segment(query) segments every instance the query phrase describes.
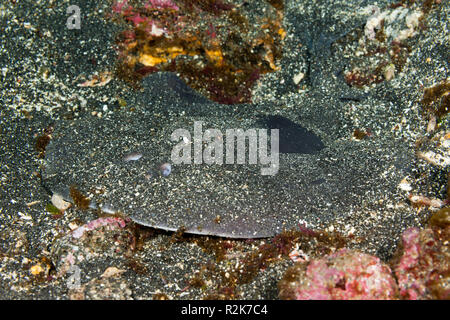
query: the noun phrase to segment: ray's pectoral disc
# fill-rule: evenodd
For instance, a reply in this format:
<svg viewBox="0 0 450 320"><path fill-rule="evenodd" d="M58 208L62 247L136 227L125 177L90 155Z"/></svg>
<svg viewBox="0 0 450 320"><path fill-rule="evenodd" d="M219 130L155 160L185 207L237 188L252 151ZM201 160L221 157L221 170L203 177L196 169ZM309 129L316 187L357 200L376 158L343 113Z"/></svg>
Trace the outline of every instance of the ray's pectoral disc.
<svg viewBox="0 0 450 320"><path fill-rule="evenodd" d="M52 139L46 150L44 181L51 191L61 195L71 201L68 189L72 184L100 208L112 208L129 216L137 223L167 230L178 230L181 226L189 233L239 238L269 237L304 223L314 226L340 218L344 219L361 209L368 194L380 198L386 190L395 188L396 181L383 178L378 172L389 172L389 176L401 176L394 162L398 153L405 154L398 146L387 149L379 149L373 140L362 143L335 137L341 126L335 118L324 121L325 114L303 114L308 123L277 115L260 116L257 106L242 105L239 116L229 107L197 99L185 101L179 93L168 96L149 106L155 97L154 88L159 85L149 78L144 82L148 87L139 99L134 111L121 110L101 119L89 116L72 121L62 121L56 124Z"/></svg>

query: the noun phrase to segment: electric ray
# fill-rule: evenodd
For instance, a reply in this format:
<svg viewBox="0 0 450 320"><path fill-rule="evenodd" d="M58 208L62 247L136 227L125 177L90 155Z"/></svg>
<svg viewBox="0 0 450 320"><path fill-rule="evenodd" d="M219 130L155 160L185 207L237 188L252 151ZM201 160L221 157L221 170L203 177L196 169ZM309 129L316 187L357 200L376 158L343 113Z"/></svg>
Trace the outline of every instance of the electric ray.
<svg viewBox="0 0 450 320"><path fill-rule="evenodd" d="M74 184L82 192L92 197L92 206L98 206L108 212L120 211L139 224L167 230L176 230L183 226L188 233L238 238L268 237L301 224L315 225L350 216L364 206L368 196L375 198L393 190L406 167L403 147L393 144L388 148L379 148L375 140L353 141L345 129L345 120L338 106L314 112L302 108L272 115L272 106L263 103L229 106L211 102L196 93L171 73L158 73L143 79L143 93L137 94L133 102L134 110L118 110L108 117L100 119L89 115L73 121L61 121L56 124L52 140L46 150L44 181L50 190L70 200L69 187ZM227 155L227 129L253 130L267 129L267 152L275 150L271 145L274 128L279 130L279 160L263 163L258 156L256 163L249 163L251 145L246 145L244 165L237 162L237 148ZM181 143L191 151L184 163L175 163L171 152ZM194 147L195 129L200 124L202 135L209 129L211 134ZM277 166L273 174L262 174L262 169ZM205 152L218 157L206 164ZM221 146L211 152L211 141ZM174 132L188 132L189 136L177 136ZM228 155L234 162L226 161ZM265 141L258 139L258 145Z"/></svg>

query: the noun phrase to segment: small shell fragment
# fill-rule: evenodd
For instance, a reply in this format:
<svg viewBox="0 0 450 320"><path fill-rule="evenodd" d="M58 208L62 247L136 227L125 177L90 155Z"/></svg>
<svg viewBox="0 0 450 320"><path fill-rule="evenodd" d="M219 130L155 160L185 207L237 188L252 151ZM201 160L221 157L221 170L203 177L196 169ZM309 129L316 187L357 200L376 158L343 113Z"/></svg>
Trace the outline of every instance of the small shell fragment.
<svg viewBox="0 0 450 320"><path fill-rule="evenodd" d="M297 86L301 81L301 79L302 81L305 75L304 73L300 72L293 77L293 81Z"/></svg>
<svg viewBox="0 0 450 320"><path fill-rule="evenodd" d="M435 130L437 121L436 116L432 115L431 117L430 115L430 119L427 126L427 133L433 132Z"/></svg>
<svg viewBox="0 0 450 320"><path fill-rule="evenodd" d="M425 206L435 208L440 208L445 204L442 200L434 198L430 198L420 195L413 195L409 194L408 197L412 204L419 206Z"/></svg>
<svg viewBox="0 0 450 320"><path fill-rule="evenodd" d="M442 155L434 152L432 151L428 151L424 153L420 152L417 153L417 157L423 159L428 162L436 166L446 167L450 165L450 157L446 155Z"/></svg>
<svg viewBox="0 0 450 320"><path fill-rule="evenodd" d="M71 203L64 200L62 196L56 193L55 192L52 196L51 201L54 206L59 210L62 212L68 209L71 205Z"/></svg>
<svg viewBox="0 0 450 320"><path fill-rule="evenodd" d="M395 75L396 70L395 65L391 64L390 64L384 68L384 70L383 75L386 81L389 81L393 79Z"/></svg>
<svg viewBox="0 0 450 320"><path fill-rule="evenodd" d="M412 190L412 187L409 182L405 177L403 180L402 178L402 180L398 186L401 190L406 191L408 192Z"/></svg>

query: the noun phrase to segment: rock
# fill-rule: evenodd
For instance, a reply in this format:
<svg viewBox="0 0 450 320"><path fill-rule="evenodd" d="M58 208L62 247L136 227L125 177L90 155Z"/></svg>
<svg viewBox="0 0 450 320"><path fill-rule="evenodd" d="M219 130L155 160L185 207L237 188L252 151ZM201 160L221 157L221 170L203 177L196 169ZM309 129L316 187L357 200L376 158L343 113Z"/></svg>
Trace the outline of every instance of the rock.
<svg viewBox="0 0 450 320"><path fill-rule="evenodd" d="M282 299L290 299L305 300L309 299L324 300L383 299L395 299L397 296L397 285L389 267L380 261L377 257L344 248L332 254L319 259L313 260L309 263L297 263L286 272L283 278L279 283L279 297Z"/></svg>
<svg viewBox="0 0 450 320"><path fill-rule="evenodd" d="M118 254L124 256L132 250L135 239L131 231L124 226L126 222L122 219L117 217L103 217L91 221L80 227L57 239L54 243L51 250L51 256L57 271L57 277L66 277L68 272L71 276L77 268L81 269L83 275L88 275L83 268L87 268L86 263L100 263L108 257L113 257ZM111 273L111 268L107 273Z"/></svg>
<svg viewBox="0 0 450 320"><path fill-rule="evenodd" d="M402 236L402 246L399 257L395 258L394 261L398 261L395 265L394 269L398 282L400 296L404 299L450 299L450 254L448 242L450 238L450 227L448 224L443 229L435 226L421 230L417 228L411 228L405 231ZM431 222L435 221L439 221L440 225L444 225L442 222L445 209L442 209L435 214L436 218L432 217Z"/></svg>

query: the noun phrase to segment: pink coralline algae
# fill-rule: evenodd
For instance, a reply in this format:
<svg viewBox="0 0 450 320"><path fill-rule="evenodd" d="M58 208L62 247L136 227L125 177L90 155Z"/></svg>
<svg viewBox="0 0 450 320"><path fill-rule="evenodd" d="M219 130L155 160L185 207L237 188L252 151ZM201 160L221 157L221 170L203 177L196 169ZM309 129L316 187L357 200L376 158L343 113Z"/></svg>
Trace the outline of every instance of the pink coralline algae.
<svg viewBox="0 0 450 320"><path fill-rule="evenodd" d="M147 9L149 8L164 9L168 9L179 10L179 8L173 1L169 0L150 0L143 6ZM114 13L121 13L124 9L131 8L128 4L128 0L122 0L124 1L119 1L115 3L114 3L112 8Z"/></svg>
<svg viewBox="0 0 450 320"><path fill-rule="evenodd" d="M81 238L86 231L91 231L98 228L102 226L113 225L111 226L117 227L124 228L126 223L123 219L116 217L105 217L103 218L99 218L88 223L76 229L72 232L72 237L76 239Z"/></svg>
<svg viewBox="0 0 450 320"><path fill-rule="evenodd" d="M404 299L450 299L450 254L448 242L450 238L450 225L443 228L438 228L434 227L421 230L417 228L411 228L405 231L402 236L403 249L397 264L394 269L398 280L400 296Z"/></svg>
<svg viewBox="0 0 450 320"><path fill-rule="evenodd" d="M280 299L315 300L352 300L395 299L397 296L397 285L389 267L380 261L377 257L344 248L332 254L316 260L313 260L309 263L298 263L288 270L279 284L280 294Z"/></svg>

